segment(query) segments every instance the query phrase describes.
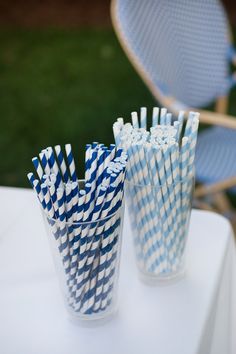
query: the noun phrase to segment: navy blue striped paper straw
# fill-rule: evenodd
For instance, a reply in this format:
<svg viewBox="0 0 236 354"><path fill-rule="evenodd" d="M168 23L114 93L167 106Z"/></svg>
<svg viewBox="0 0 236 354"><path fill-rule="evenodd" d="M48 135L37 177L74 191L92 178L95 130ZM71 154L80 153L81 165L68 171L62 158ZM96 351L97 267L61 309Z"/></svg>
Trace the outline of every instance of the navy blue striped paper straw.
<svg viewBox="0 0 236 354"><path fill-rule="evenodd" d="M67 300L70 307L76 312L86 315L96 314L105 311L113 302L113 287L117 267L118 247L120 243L121 211L127 155L122 149L117 149L113 143L107 148L104 144L94 143L86 145L85 156L85 183L82 187L77 178L75 162L70 144L65 144L65 153L61 146L49 147L41 151L38 156L32 159L38 178L34 177L33 173L28 174L28 178L37 195L39 201L45 213L60 254L65 275L67 290Z"/></svg>

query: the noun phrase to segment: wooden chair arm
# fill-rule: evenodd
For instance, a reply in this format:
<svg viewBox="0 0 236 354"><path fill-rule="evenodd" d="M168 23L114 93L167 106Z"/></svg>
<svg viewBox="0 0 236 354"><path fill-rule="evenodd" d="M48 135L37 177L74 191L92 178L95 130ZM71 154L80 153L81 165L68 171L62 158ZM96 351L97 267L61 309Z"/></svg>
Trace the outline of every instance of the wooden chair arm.
<svg viewBox="0 0 236 354"><path fill-rule="evenodd" d="M200 209L214 212L218 212L217 211L215 208L208 204L203 201L199 200L200 199L195 199L193 202L193 208L196 209Z"/></svg>
<svg viewBox="0 0 236 354"><path fill-rule="evenodd" d="M197 108L193 108L187 107L183 105L172 97L164 97L162 96L160 101L162 105L169 109L177 116L179 112L179 110L184 110L186 113L186 118L189 111L195 111L200 113L200 123L203 124L208 124L217 126L221 126L227 128L236 130L236 117L231 116L226 114L208 111L202 110Z"/></svg>
<svg viewBox="0 0 236 354"><path fill-rule="evenodd" d="M197 111L199 111L200 115L200 123L214 125L220 126L231 129L235 129L236 131L236 121L235 117L229 115L213 112L201 110L194 109Z"/></svg>
<svg viewBox="0 0 236 354"><path fill-rule="evenodd" d="M223 191L232 187L236 186L236 176L234 176L222 181L209 185L203 185L196 187L194 194L195 197L197 198L202 197L206 195L213 194Z"/></svg>

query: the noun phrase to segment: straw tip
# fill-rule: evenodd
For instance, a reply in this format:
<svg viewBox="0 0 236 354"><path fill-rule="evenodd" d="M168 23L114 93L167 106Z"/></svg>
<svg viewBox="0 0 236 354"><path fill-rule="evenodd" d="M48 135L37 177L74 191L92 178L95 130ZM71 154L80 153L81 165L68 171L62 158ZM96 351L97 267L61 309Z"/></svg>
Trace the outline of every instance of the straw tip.
<svg viewBox="0 0 236 354"><path fill-rule="evenodd" d="M54 147L56 152L60 150L61 150L61 146L59 145L55 145Z"/></svg>
<svg viewBox="0 0 236 354"><path fill-rule="evenodd" d="M28 178L31 183L35 178L34 179L34 174L31 172L27 174L27 178Z"/></svg>
<svg viewBox="0 0 236 354"><path fill-rule="evenodd" d="M81 189L79 192L79 196L84 196L86 193L84 189Z"/></svg>

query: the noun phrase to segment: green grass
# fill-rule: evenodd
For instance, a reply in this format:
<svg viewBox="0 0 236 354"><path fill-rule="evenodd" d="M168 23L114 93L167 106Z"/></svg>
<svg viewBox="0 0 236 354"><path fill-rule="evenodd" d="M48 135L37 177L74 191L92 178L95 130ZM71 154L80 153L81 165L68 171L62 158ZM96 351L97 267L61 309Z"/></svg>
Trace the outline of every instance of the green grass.
<svg viewBox="0 0 236 354"><path fill-rule="evenodd" d="M112 129L112 124L117 117L121 116L128 117L131 111L143 105L151 107L156 103L129 63L122 51L112 30L74 30L74 31L60 30L26 30L12 30L0 32L0 115L1 119L0 142L1 159L0 168L0 185L7 185L23 187L29 185L25 174L32 170L31 158L39 153L42 148L58 144L72 143L78 168L83 172L84 145L95 140L107 143L113 142ZM236 93L234 90L231 98L230 113L236 115Z"/></svg>
<svg viewBox="0 0 236 354"><path fill-rule="evenodd" d="M132 110L136 109L142 105L153 106L154 100L136 74L121 50L112 30L54 31L11 31L0 32L0 112L1 120L0 143L1 158L0 169L0 185L23 186L29 186L25 174L32 169L31 158L37 154L43 148L51 145L72 143L79 170L83 172L84 144L97 140L106 143L113 143L112 124L117 117L123 115L127 117Z"/></svg>

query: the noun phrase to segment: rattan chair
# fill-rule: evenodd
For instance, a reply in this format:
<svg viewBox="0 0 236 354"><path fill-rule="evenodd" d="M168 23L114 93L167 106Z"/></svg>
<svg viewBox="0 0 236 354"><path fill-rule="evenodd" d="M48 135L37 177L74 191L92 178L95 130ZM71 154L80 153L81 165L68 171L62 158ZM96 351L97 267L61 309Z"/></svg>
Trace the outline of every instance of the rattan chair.
<svg viewBox="0 0 236 354"><path fill-rule="evenodd" d="M199 205L209 208L217 205L217 210L226 214L230 208L230 204L223 191L229 190L236 191L236 120L232 117L226 115L229 91L236 81L229 73L230 61L235 61L235 53L231 43L231 39L227 16L221 3L216 0L121 0L113 0L111 4L111 13L113 25L121 45L132 64L160 105L167 107L175 116L179 110L187 111L196 109L201 113L200 122L204 124L209 124L213 126L203 131L199 137L196 155L196 179L199 185L196 189L196 195L201 201ZM215 101L215 112L199 109L206 106ZM212 205L209 207L209 199Z"/></svg>

